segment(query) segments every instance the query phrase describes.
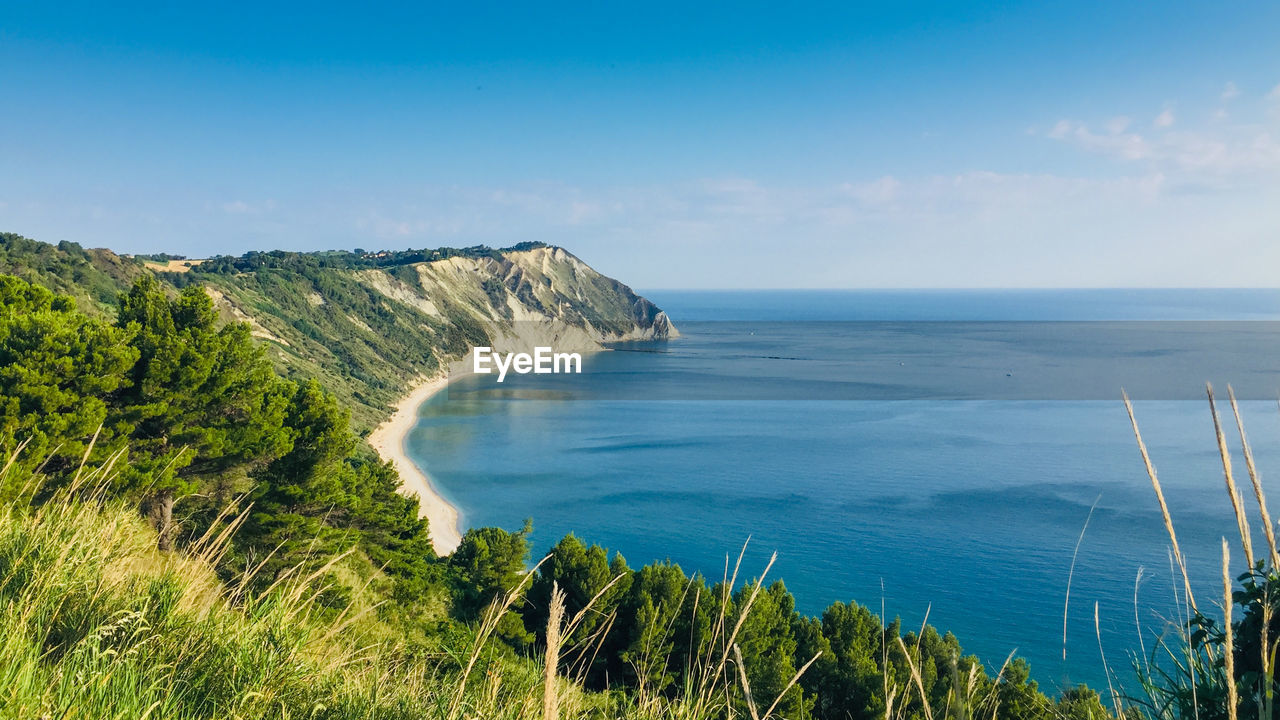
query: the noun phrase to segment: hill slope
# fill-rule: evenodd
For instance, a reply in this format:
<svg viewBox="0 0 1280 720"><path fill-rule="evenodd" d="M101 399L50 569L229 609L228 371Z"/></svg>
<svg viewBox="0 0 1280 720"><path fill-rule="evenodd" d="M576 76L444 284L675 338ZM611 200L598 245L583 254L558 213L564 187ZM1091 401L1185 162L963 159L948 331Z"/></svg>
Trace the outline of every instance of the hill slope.
<svg viewBox="0 0 1280 720"><path fill-rule="evenodd" d="M54 246L9 234L0 234L0 270L75 297L86 310L102 312L139 276L151 272L175 288L198 282L210 292L224 320L247 321L282 374L293 379L316 378L351 409L356 429L363 434L387 417L395 401L419 378L439 373L449 360L461 357L474 345L503 345L521 337L553 338L573 349L593 349L614 341L672 337L677 332L663 311L618 281L605 277L562 248L529 243L504 250L477 248L387 253L250 253L238 258L216 257L200 263L157 263L66 243Z"/></svg>
<svg viewBox="0 0 1280 720"><path fill-rule="evenodd" d="M146 272L141 264L107 250L87 250L75 243L65 241L54 245L30 239L11 233L0 233L0 274L14 275L30 282L42 285L57 293L76 298L78 307L88 313L101 316L109 314L118 293L126 290L135 278Z"/></svg>

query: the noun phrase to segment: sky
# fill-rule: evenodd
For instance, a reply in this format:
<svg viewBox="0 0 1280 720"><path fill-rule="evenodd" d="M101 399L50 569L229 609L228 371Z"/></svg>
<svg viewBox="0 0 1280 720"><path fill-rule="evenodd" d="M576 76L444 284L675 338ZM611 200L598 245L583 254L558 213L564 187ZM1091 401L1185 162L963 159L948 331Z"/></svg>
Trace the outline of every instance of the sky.
<svg viewBox="0 0 1280 720"><path fill-rule="evenodd" d="M196 257L271 249L393 249L541 241L566 247L593 266L638 288L1276 287L1280 263L1280 3L1088 2L630 3L184 4L5 2L0 13L0 231L133 253L166 252Z"/></svg>

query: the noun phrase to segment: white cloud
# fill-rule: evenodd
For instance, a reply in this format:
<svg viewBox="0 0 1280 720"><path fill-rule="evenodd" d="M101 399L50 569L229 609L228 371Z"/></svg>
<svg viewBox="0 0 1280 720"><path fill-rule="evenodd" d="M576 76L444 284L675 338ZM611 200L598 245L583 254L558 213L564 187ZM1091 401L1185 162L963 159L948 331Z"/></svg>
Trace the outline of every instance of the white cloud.
<svg viewBox="0 0 1280 720"><path fill-rule="evenodd" d="M1116 129L1117 125L1113 120L1107 133L1095 133L1085 125L1067 120L1061 120L1047 133L1047 137L1056 140L1067 141L1087 150L1128 160L1136 160L1148 157L1151 153L1151 148L1144 137L1135 133L1126 133Z"/></svg>
<svg viewBox="0 0 1280 720"><path fill-rule="evenodd" d="M903 185L899 180L892 176L885 176L873 181L861 183L844 183L838 186L838 191L865 205L874 206L887 206L895 201Z"/></svg>
<svg viewBox="0 0 1280 720"><path fill-rule="evenodd" d="M1065 139L1072 131L1075 124L1065 119L1057 122L1050 130L1047 134L1048 137L1055 139Z"/></svg>
<svg viewBox="0 0 1280 720"><path fill-rule="evenodd" d="M1240 95L1240 91L1234 82L1227 82L1222 91L1220 97L1221 101L1228 102L1234 99Z"/></svg>
<svg viewBox="0 0 1280 720"><path fill-rule="evenodd" d="M276 203L271 198L259 203L251 203L241 200L237 200L226 202L221 205L221 211L229 215L260 215L275 209Z"/></svg>
<svg viewBox="0 0 1280 720"><path fill-rule="evenodd" d="M1131 124L1131 118L1124 116L1120 116L1110 119L1106 126L1108 132L1114 135L1123 133Z"/></svg>
<svg viewBox="0 0 1280 720"><path fill-rule="evenodd" d="M1142 164L1147 171L1167 174L1174 185L1222 184L1255 180L1257 174L1280 174L1280 147L1264 122L1228 122L1229 115L1221 108L1209 114L1210 122L1199 128L1183 127L1173 129L1172 111L1166 108L1156 119L1154 132L1147 133L1128 130L1128 124L1115 117L1102 123L1103 131L1094 131L1088 124L1067 120L1058 121L1045 137L1070 144L1087 152L1132 164Z"/></svg>

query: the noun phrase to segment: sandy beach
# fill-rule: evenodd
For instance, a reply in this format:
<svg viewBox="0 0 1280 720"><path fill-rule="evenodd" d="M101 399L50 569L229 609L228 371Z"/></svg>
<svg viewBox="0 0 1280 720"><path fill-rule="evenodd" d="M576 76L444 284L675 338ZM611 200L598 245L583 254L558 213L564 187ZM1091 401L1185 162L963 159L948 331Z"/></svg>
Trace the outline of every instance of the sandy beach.
<svg viewBox="0 0 1280 720"><path fill-rule="evenodd" d="M407 495L416 495L420 504L420 516L428 519L431 538L436 552L441 555L449 554L460 544L461 534L458 525L458 510L435 491L428 475L408 458L404 450L404 440L417 422L417 410L421 404L448 385L448 377L437 377L421 381L398 404L391 418L379 426L370 434L368 441L384 460L392 461L402 480L401 491Z"/></svg>

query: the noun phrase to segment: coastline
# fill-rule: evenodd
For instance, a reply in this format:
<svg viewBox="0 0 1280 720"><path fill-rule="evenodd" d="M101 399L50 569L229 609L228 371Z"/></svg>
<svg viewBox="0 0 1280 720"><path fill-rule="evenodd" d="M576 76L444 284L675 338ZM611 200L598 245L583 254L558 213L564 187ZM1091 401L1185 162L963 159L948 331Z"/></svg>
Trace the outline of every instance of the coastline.
<svg viewBox="0 0 1280 720"><path fill-rule="evenodd" d="M400 490L404 495L417 496L420 505L419 516L428 519L431 540L437 555L448 555L461 543L461 533L458 527L459 511L435 490L427 473L410 460L404 450L404 441L416 423L418 407L448 385L448 376L442 376L422 380L398 402L391 417L372 431L367 441L384 460L392 462L399 474L402 482Z"/></svg>

